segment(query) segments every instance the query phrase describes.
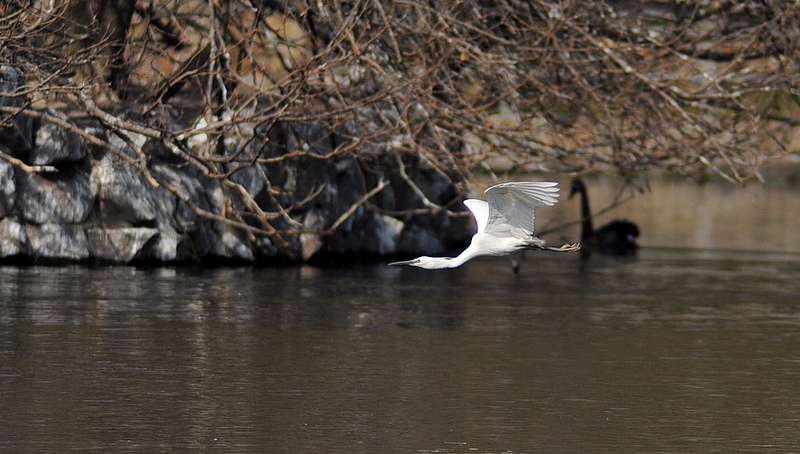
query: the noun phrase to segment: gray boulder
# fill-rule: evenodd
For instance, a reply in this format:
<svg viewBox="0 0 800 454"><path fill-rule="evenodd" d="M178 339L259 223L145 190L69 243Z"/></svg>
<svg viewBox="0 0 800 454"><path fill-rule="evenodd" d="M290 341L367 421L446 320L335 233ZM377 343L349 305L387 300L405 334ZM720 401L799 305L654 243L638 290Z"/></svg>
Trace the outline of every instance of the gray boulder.
<svg viewBox="0 0 800 454"><path fill-rule="evenodd" d="M107 262L127 264L138 258L149 242L158 235L159 231L153 228L91 228L86 230L86 235L90 252L93 259Z"/></svg>
<svg viewBox="0 0 800 454"><path fill-rule="evenodd" d="M93 209L94 197L91 188L88 172L78 168L47 175L22 172L18 172L16 199L16 206L24 220L38 224L52 223L61 224L77 224L85 221Z"/></svg>
<svg viewBox="0 0 800 454"><path fill-rule="evenodd" d="M167 263L184 260L189 257L187 250L184 246L186 237L168 225L160 224L156 227L160 234L148 245L147 250L142 253L141 257L151 259L156 262Z"/></svg>
<svg viewBox="0 0 800 454"><path fill-rule="evenodd" d="M25 159L34 145L34 139L35 123L32 118L25 115L15 115L8 124L0 128L0 149L14 157ZM25 83L15 67L5 64L0 64L0 106L5 107L19 108L25 106L28 102L27 97L16 93ZM0 113L0 118L5 117L7 113Z"/></svg>
<svg viewBox="0 0 800 454"><path fill-rule="evenodd" d="M83 229L80 225L72 224L65 224L48 223L40 225L30 224L25 226L26 233L29 240L31 255L36 259L76 261L81 261L89 259L90 255L88 241Z"/></svg>
<svg viewBox="0 0 800 454"><path fill-rule="evenodd" d="M91 189L98 202L98 214L99 221L103 226L112 227L154 225L159 214L159 201L154 187L148 182L144 176L131 165L112 153L108 153L93 165L90 176L90 183Z"/></svg>
<svg viewBox="0 0 800 454"><path fill-rule="evenodd" d="M0 258L18 257L26 255L28 251L27 247L28 241L27 233L25 227L19 220L11 218L3 218L0 222Z"/></svg>
<svg viewBox="0 0 800 454"><path fill-rule="evenodd" d="M14 177L14 166L5 161L0 160L0 218L7 216L13 211L15 204L16 183Z"/></svg>
<svg viewBox="0 0 800 454"><path fill-rule="evenodd" d="M86 151L79 136L73 132L51 123L47 122L43 122L36 131L35 138L35 145L28 158L30 164L37 165L49 165L74 162L79 162L86 158Z"/></svg>

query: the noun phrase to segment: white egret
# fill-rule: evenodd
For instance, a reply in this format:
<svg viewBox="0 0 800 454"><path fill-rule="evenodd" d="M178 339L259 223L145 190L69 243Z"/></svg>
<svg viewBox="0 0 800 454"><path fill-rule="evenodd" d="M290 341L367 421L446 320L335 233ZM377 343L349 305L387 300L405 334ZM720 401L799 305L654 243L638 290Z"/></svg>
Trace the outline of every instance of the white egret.
<svg viewBox="0 0 800 454"><path fill-rule="evenodd" d="M547 246L545 241L534 236L534 208L540 206L551 206L556 203L559 190L556 182L508 182L489 187L485 192L488 200L468 199L463 202L472 213L477 223L477 231L472 238L469 246L456 257L434 257L422 256L412 260L390 263L390 265L406 265L429 269L455 268L473 258L480 256L500 256L527 249L572 252L580 249L580 244L566 244L558 248Z"/></svg>

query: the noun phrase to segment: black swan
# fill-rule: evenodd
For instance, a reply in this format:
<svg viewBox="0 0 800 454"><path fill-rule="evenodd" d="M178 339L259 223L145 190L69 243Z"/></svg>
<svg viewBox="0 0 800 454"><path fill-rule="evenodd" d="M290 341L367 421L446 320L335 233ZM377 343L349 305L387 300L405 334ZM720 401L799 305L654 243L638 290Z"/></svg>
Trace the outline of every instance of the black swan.
<svg viewBox="0 0 800 454"><path fill-rule="evenodd" d="M583 182L579 179L575 179L572 183L569 198L573 197L576 193L580 193L581 199L581 216L582 222L581 245L582 256L587 257L593 251L601 254L617 256L629 256L635 254L638 247L635 238L639 236L640 232L637 225L627 220L615 220L595 230L593 226L587 191Z"/></svg>

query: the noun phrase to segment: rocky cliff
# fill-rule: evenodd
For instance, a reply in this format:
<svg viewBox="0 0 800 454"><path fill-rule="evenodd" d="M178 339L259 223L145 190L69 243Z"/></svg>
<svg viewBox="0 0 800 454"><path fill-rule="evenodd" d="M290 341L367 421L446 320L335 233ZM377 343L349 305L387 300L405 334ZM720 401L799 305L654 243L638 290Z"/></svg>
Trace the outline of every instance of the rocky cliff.
<svg viewBox="0 0 800 454"><path fill-rule="evenodd" d="M340 261L419 252L440 252L465 239L467 217L453 217L442 211L436 223L427 216L416 216L426 209L414 190L422 191L431 203L460 211L461 194L454 185L457 175L449 175L419 159L405 157L403 173L396 168L401 161L388 154L358 160L351 154L333 154L336 138L309 125L288 122L252 128L248 135L238 134L233 140L247 140L231 148L252 157L252 165L223 165L212 174L189 158L166 148L161 141L128 130L124 135L95 120L58 119L52 111L20 110L0 127L0 260L55 263L70 262L159 264L189 262L211 262ZM28 104L26 97L15 95L22 83L14 67L4 64L0 69L0 107L7 113ZM136 116L139 122L177 123L181 120L167 109L149 113L127 112L119 116L122 120ZM313 142L313 153L288 159L280 158ZM413 179L415 189L406 184Z"/></svg>

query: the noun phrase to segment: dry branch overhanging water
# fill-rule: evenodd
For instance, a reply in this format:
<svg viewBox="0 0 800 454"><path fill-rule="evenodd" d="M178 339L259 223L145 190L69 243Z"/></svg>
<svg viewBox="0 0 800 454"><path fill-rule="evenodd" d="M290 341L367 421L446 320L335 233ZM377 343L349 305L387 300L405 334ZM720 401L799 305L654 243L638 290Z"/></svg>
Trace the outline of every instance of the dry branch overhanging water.
<svg viewBox="0 0 800 454"><path fill-rule="evenodd" d="M103 1L100 13L89 11L88 3L31 1L0 4L0 178L6 198L0 205L2 256L53 260L126 262L323 260L420 253L432 245L443 251L464 240L466 218L460 205L482 172L542 171L552 175L604 169L632 176L647 171L719 177L736 184L757 178L764 162L796 152L798 78L796 50L800 28L800 5L699 0L674 4L654 0L630 7L625 1L559 2L503 0L491 3L403 1L258 3L244 0L169 2Z"/></svg>

